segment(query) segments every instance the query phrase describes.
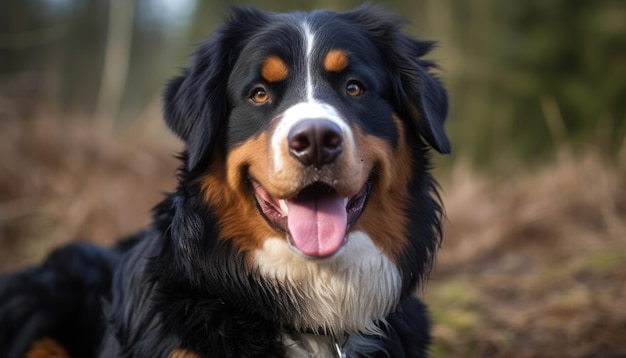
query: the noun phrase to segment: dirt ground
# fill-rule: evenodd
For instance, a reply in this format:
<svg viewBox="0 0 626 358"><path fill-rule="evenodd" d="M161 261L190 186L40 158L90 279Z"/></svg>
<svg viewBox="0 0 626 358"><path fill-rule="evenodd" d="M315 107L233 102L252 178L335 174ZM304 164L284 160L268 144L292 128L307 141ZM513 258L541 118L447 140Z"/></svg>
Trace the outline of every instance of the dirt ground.
<svg viewBox="0 0 626 358"><path fill-rule="evenodd" d="M486 174L478 174L461 160L440 180L447 214L444 243L430 281L420 292L430 309L434 323L433 357L626 357L626 169L619 170L591 152L578 159L568 160L507 179L494 179ZM39 121L0 121L0 273L36 263L52 248L76 237L107 244L146 225L150 219L150 210L163 196L163 192L173 190L175 169L178 164L174 157L182 145L156 120L125 130L123 134L105 135L87 126L43 120Z"/></svg>

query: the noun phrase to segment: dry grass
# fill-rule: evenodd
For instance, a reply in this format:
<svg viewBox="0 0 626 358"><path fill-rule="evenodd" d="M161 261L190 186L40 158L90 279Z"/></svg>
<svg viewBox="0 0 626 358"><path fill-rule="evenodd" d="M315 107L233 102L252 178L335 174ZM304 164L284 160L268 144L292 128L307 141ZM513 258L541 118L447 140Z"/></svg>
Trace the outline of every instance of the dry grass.
<svg viewBox="0 0 626 358"><path fill-rule="evenodd" d="M479 175L462 165L457 165L446 184L444 197L449 219L446 229L443 249L438 256L437 267L425 295L437 324L435 330L437 357L626 357L626 200L626 176L593 153L581 159L563 162L536 172L502 181Z"/></svg>
<svg viewBox="0 0 626 358"><path fill-rule="evenodd" d="M440 357L626 357L626 173L603 162L599 156L591 154L579 160L566 161L533 173L497 181L486 175L480 175L459 162L442 184L448 216L443 249L439 255L436 269L424 295L436 323L433 354ZM149 210L162 196L161 192L173 190L176 161L172 156L181 146L176 140L166 135L156 114L148 126L141 125L121 135L104 135L88 127L51 121L0 121L0 272L38 262L53 247L78 237L104 243L143 227L149 220Z"/></svg>
<svg viewBox="0 0 626 358"><path fill-rule="evenodd" d="M146 226L150 220L150 210L163 196L163 192L175 189L175 170L178 164L173 155L181 148L174 137L154 130L148 125L130 129L125 135L106 135L87 126L74 123L65 124L52 120L30 121L10 121L0 121L0 224L0 271L38 262L51 248L73 239L86 239L106 244ZM155 120L161 128L160 119Z"/></svg>

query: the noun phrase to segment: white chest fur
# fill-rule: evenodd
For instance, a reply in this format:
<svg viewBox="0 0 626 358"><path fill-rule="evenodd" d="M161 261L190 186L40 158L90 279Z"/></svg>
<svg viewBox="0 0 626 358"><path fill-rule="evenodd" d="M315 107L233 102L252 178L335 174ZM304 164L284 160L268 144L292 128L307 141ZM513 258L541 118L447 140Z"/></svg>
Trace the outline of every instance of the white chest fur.
<svg viewBox="0 0 626 358"><path fill-rule="evenodd" d="M260 273L269 280L273 280L285 288L298 313L292 327L300 331L322 329L327 335L340 336L347 332L351 333L358 332L370 334L380 334L379 330L375 323L381 320L395 308L399 298L401 286L401 279L399 271L395 264L375 246L369 236L362 232L354 232L349 235L347 244L337 253L330 258L322 260L309 260L292 251L284 239L276 238L268 239L262 248L255 252L254 258Z"/></svg>

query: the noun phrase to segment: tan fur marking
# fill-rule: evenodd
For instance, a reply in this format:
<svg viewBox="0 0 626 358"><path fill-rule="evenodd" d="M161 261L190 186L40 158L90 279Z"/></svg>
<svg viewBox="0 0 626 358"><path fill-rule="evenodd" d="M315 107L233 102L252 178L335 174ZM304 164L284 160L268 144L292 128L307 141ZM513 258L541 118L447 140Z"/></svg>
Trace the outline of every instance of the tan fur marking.
<svg viewBox="0 0 626 358"><path fill-rule="evenodd" d="M324 67L326 71L330 72L334 72L338 73L341 72L347 68L349 64L349 59L347 55L344 51L335 49L328 52L324 61Z"/></svg>
<svg viewBox="0 0 626 358"><path fill-rule="evenodd" d="M275 235L272 229L258 212L252 192L246 185L247 178L242 177L245 173L247 167L255 163L267 166L265 159L267 151L267 143L265 133L253 139L231 152L224 163L217 151L215 157L205 176L201 179L201 183L206 201L210 206L218 219L221 239L232 240L241 251L248 251L260 248L268 237Z"/></svg>
<svg viewBox="0 0 626 358"><path fill-rule="evenodd" d="M168 358L200 358L200 356L194 353L184 349L179 348L171 352Z"/></svg>
<svg viewBox="0 0 626 358"><path fill-rule="evenodd" d="M70 356L66 349L60 344L55 340L51 338L44 338L33 343L31 348L24 356L24 358L69 358Z"/></svg>
<svg viewBox="0 0 626 358"><path fill-rule="evenodd" d="M394 116L399 136L397 149L394 151L386 141L375 136L363 135L360 131L356 132L357 146L363 149L362 157L376 158L377 162L375 165L379 174L378 180L370 195L368 203L356 224L354 229L364 231L370 236L376 245L392 259L396 261L407 244L406 229L408 220L406 211L408 194L408 185L412 171L411 156L404 135L402 122Z"/></svg>
<svg viewBox="0 0 626 358"><path fill-rule="evenodd" d="M281 81L286 79L289 73L289 70L286 64L277 56L273 55L266 58L262 68L261 74L264 79L270 83L277 82Z"/></svg>

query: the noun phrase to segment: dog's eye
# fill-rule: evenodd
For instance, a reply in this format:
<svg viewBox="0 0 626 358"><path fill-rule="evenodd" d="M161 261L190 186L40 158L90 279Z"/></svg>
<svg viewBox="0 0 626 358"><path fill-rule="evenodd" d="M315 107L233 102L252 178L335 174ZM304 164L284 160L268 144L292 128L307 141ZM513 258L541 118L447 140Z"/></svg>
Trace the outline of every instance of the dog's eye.
<svg viewBox="0 0 626 358"><path fill-rule="evenodd" d="M361 95L364 91L362 86L359 82L355 81L350 81L346 86L346 92L349 96L356 97Z"/></svg>
<svg viewBox="0 0 626 358"><path fill-rule="evenodd" d="M252 94L250 98L254 103L261 104L268 102L270 97L266 90L262 88L255 88L252 92Z"/></svg>

